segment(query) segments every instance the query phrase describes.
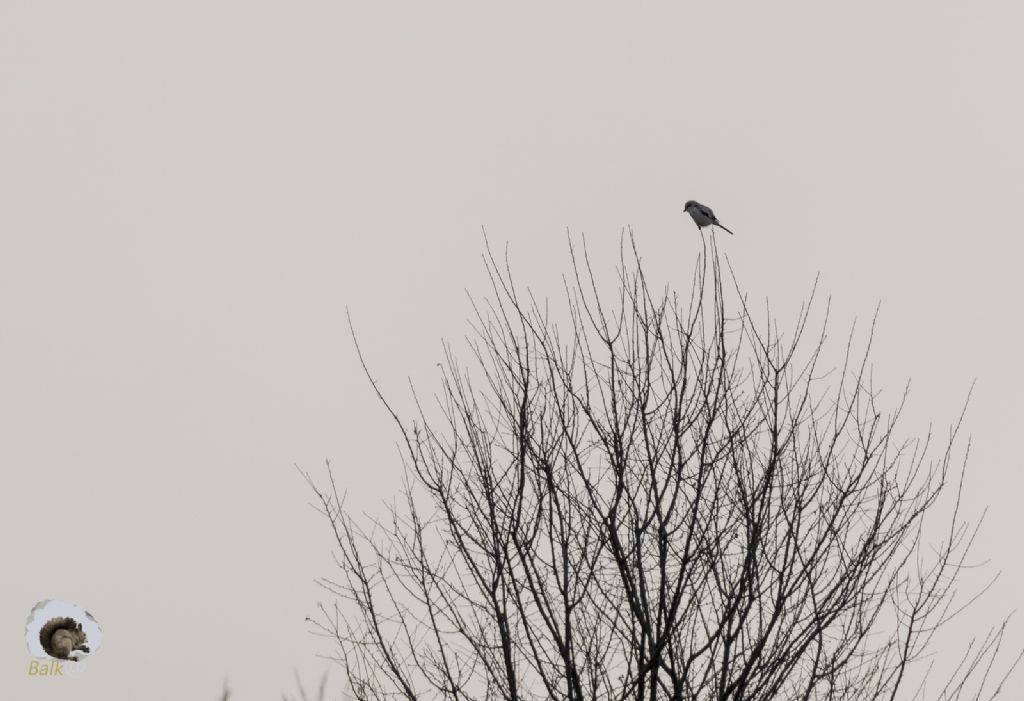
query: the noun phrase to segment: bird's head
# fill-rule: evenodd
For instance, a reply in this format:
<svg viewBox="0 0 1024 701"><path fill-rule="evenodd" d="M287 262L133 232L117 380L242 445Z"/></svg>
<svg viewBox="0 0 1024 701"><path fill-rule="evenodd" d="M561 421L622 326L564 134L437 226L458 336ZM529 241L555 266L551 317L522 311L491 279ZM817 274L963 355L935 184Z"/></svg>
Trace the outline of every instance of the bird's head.
<svg viewBox="0 0 1024 701"><path fill-rule="evenodd" d="M684 211L687 211L697 203L693 200L690 200L685 203L684 207Z"/></svg>

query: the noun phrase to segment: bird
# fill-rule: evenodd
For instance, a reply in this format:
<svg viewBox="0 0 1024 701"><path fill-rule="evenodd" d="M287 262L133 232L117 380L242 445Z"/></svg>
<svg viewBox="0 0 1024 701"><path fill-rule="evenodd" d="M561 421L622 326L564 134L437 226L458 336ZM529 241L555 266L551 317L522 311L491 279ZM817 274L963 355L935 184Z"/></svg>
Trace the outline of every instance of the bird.
<svg viewBox="0 0 1024 701"><path fill-rule="evenodd" d="M697 225L699 229L709 226L718 226L726 231L731 235L735 234L719 222L712 209L694 200L690 200L685 203L684 209L692 218Z"/></svg>

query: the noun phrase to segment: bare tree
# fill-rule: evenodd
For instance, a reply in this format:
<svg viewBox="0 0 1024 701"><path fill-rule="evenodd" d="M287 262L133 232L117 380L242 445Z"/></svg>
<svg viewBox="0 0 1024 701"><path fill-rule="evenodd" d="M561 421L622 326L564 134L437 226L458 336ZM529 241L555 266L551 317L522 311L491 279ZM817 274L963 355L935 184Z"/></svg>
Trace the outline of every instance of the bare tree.
<svg viewBox="0 0 1024 701"><path fill-rule="evenodd" d="M861 353L854 353L853 332L826 373L827 303L820 332L810 331L813 292L788 336L771 317L758 324L712 239L705 239L686 295L651 290L631 235L620 256L617 293L610 301L601 295L585 248L570 247L573 273L565 279L564 323L555 323L548 305L516 285L506 259L499 263L488 244L485 262L493 286L488 301L474 304L469 368L447 346L437 409L420 404L412 421L400 417L368 377L399 428L406 479L403 497L382 520L350 514L329 467L325 486L306 476L333 531L339 575L321 582L336 598L312 622L335 641L355 698L710 700L992 698L1020 655L999 676L991 672L1007 621L966 647L939 681L930 666L933 636L961 607L954 588L975 533L958 514L964 464L957 457L959 419L946 438L899 439L896 429L907 393L893 406L882 407L867 364L874 323ZM943 492L952 497L942 529L924 526Z"/></svg>

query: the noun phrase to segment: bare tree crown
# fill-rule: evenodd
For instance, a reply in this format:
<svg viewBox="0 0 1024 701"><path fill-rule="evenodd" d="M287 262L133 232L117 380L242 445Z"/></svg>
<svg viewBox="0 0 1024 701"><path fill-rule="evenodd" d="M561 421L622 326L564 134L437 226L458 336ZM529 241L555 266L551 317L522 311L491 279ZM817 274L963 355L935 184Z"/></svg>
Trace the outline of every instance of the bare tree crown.
<svg viewBox="0 0 1024 701"><path fill-rule="evenodd" d="M825 328L810 330L810 299L790 334L782 335L773 322L757 325L713 240L706 240L685 295L651 290L631 237L623 247L616 294L609 300L600 293L585 249L571 247L572 273L565 281L565 324L554 323L547 307L515 284L509 268L488 250L485 260L493 286L487 302L475 303L470 368L447 347L438 412L421 407L414 421L403 420L379 394L402 432L407 489L387 520L367 521L347 512L332 477L324 488L309 479L336 540L339 575L322 583L338 600L322 607L315 625L335 639L356 698L726 700L923 699L928 647L936 630L956 611L953 587L974 533L954 512L940 544L924 542L923 519L946 487L959 491L963 468L953 457L959 423L945 440L900 440L895 430L903 404L882 408L870 380L866 352L856 357L848 341L841 366L824 368ZM934 699L992 698L1005 677L989 674L1006 621L968 649L958 668L944 671Z"/></svg>

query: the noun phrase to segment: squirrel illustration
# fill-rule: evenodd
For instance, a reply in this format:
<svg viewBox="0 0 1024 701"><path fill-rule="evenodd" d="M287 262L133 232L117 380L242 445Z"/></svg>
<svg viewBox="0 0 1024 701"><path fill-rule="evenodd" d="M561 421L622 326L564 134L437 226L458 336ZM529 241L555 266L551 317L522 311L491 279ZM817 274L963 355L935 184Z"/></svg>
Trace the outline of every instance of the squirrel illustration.
<svg viewBox="0 0 1024 701"><path fill-rule="evenodd" d="M39 637L40 643L47 654L57 659L76 660L80 658L82 653L89 653L89 648L87 644L87 636L80 623L69 617L58 617L49 620L41 627ZM72 653L80 653L73 657Z"/></svg>

